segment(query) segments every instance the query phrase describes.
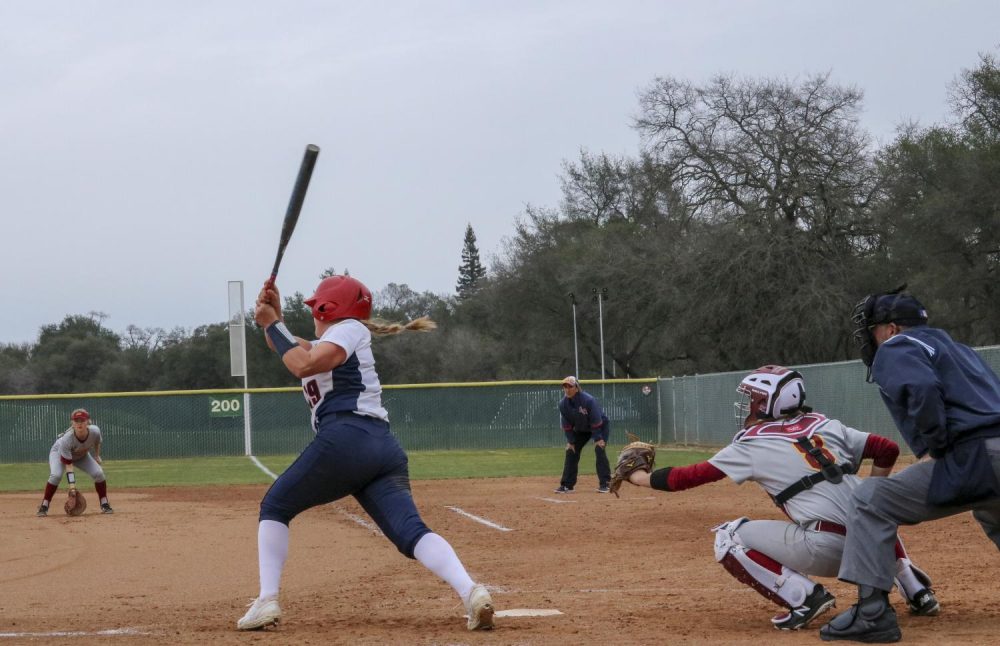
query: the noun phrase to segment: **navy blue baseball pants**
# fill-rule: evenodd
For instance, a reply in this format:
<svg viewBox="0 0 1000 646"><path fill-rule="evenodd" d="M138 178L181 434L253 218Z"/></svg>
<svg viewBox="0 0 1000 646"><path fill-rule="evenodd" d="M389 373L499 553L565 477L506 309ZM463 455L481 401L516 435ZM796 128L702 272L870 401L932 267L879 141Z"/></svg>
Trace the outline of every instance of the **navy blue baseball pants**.
<svg viewBox="0 0 1000 646"><path fill-rule="evenodd" d="M261 501L259 520L272 520L288 525L293 518L307 509L353 495L382 531L406 557L413 558L413 550L418 540L431 531L423 522L413 500L410 488L407 456L385 421L349 413L336 413L322 420L316 436L289 468L278 477Z"/></svg>
<svg viewBox="0 0 1000 646"><path fill-rule="evenodd" d="M561 485L570 488L574 488L576 484L578 475L578 467L583 447L593 438L592 432L574 432L573 446L575 450L566 449ZM610 483L611 477L610 467L605 449L595 445L596 469L600 486L604 487Z"/></svg>

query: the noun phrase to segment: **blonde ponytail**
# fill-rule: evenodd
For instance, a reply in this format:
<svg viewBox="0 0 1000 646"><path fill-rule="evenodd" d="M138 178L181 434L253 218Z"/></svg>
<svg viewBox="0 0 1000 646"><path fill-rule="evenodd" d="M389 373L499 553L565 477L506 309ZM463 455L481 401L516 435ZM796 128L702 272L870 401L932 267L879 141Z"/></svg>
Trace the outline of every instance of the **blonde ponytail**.
<svg viewBox="0 0 1000 646"><path fill-rule="evenodd" d="M397 334L407 331L427 332L437 328L437 324L427 316L423 316L413 320L405 324L399 323L392 323L376 319L361 320L360 322L376 336L384 336Z"/></svg>

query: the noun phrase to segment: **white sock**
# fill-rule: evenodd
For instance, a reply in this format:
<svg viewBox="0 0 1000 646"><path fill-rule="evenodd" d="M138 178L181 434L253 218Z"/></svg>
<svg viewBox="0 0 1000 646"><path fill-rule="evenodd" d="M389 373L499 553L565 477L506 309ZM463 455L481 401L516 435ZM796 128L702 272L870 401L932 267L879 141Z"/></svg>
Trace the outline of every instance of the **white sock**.
<svg viewBox="0 0 1000 646"><path fill-rule="evenodd" d="M258 533L258 545L260 588L260 598L278 596L281 575L288 554L289 534L289 526L276 521L264 520L259 522Z"/></svg>
<svg viewBox="0 0 1000 646"><path fill-rule="evenodd" d="M450 585L456 592L462 601L466 602L475 584L468 574L451 545L442 537L434 533L429 533L420 538L414 549L414 557L426 567Z"/></svg>
<svg viewBox="0 0 1000 646"><path fill-rule="evenodd" d="M914 594L925 587L922 582L918 579L910 566L912 562L907 558L897 559L897 571L895 577L898 585L902 588L900 592L904 595L906 599L912 599Z"/></svg>

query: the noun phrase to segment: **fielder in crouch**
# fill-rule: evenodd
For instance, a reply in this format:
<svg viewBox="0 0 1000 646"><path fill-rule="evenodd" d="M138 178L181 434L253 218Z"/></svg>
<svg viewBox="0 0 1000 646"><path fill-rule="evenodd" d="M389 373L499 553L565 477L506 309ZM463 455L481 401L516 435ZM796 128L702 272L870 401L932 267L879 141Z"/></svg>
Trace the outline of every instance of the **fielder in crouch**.
<svg viewBox="0 0 1000 646"><path fill-rule="evenodd" d="M278 596L281 575L288 552L289 522L307 509L352 495L404 556L415 559L452 586L466 607L468 630L493 628L494 607L488 590L471 579L449 542L425 526L411 496L407 456L389 427L388 416L381 403L381 388L371 347L372 333L384 335L410 330L423 331L433 329L433 322L424 317L405 324L385 324L370 320L372 302L370 291L359 281L349 276L330 276L320 283L314 295L304 302L312 309L317 340L310 342L292 336L282 321L279 291L266 283L256 302L255 321L266 330L267 344L278 353L291 373L302 379L304 397L311 410L315 438L266 493L260 505L258 536L260 594L237 624L239 630L253 630L276 624L281 617Z"/></svg>
<svg viewBox="0 0 1000 646"><path fill-rule="evenodd" d="M835 605L835 597L820 584L809 579L807 575L835 577L841 564L852 493L862 480L856 475L862 459L872 458L871 476L888 476L899 454L898 445L886 438L852 429L805 406L804 382L799 372L770 364L757 369L742 380L737 390L742 399L736 403L738 431L731 444L706 461L686 466L621 474L623 459L616 468L616 477L623 476L633 484L665 491L680 491L729 477L738 484L750 480L760 484L791 521L737 519L715 527L715 557L735 578L786 610L770 620L777 630L798 630ZM895 543L895 582L913 614L936 615L940 609L928 576L911 562L897 536Z"/></svg>
<svg viewBox="0 0 1000 646"><path fill-rule="evenodd" d="M102 461L100 453L103 438L99 427L91 423L91 419L87 410L80 408L71 412L71 427L60 435L50 449L49 460L50 474L43 493L43 499L36 513L40 517L47 516L51 501L65 472L69 488L69 495L76 495L75 469L79 468L88 474L93 480L100 503L102 513L109 514L114 512L108 501L106 477L101 465Z"/></svg>

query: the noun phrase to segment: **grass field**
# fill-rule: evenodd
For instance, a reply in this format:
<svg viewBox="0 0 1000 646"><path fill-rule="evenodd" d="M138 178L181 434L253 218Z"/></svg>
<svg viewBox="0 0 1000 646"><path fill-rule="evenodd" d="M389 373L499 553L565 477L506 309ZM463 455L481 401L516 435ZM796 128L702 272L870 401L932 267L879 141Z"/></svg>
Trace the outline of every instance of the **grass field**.
<svg viewBox="0 0 1000 646"><path fill-rule="evenodd" d="M267 484L272 479L245 456L183 458L156 460L107 460L104 465L110 486L114 488L251 484ZM446 451L411 451L409 455L411 478L415 480L498 477L551 476L557 484L563 464L563 450L559 448L529 449ZM0 492L41 490L48 475L48 465L46 461L36 463L0 464ZM657 455L657 466L675 466L703 460L712 455L712 450L661 449ZM295 459L295 455L259 456L260 462L273 473L281 473ZM581 457L580 476L595 475L594 449L588 446ZM620 446L611 446L608 452L612 467ZM90 489L88 477L84 473L80 477L81 486Z"/></svg>

